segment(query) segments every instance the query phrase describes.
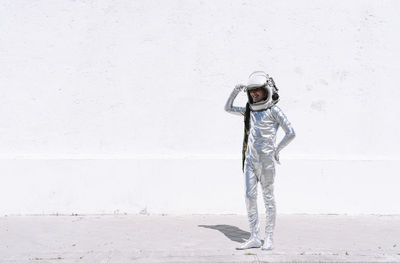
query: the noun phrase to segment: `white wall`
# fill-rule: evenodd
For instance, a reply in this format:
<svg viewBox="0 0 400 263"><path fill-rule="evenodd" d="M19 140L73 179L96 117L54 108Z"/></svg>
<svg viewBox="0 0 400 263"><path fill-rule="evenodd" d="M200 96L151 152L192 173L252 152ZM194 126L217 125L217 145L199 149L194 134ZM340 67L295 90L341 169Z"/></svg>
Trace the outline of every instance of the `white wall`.
<svg viewBox="0 0 400 263"><path fill-rule="evenodd" d="M400 213L400 194L395 188L400 182L398 171L400 126L398 122L400 91L396 83L400 70L400 40L398 36L400 1L210 1L127 1L10 1L0 2L0 161L0 214L103 213L244 213L244 188L240 162L243 119L222 111L225 101L236 83L245 82L252 70L264 70L273 76L280 90L281 100L279 104L295 128L297 137L281 154L282 166L278 167L275 189L279 213ZM245 104L243 93L236 104Z"/></svg>

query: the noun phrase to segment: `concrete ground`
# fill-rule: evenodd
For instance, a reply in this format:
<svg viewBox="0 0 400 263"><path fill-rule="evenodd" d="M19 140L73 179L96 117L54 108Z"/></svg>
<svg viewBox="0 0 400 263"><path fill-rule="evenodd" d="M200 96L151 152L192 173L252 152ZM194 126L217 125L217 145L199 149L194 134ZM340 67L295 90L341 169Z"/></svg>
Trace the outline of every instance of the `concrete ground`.
<svg viewBox="0 0 400 263"><path fill-rule="evenodd" d="M262 251L261 249L235 250L235 247L249 237L247 218L243 215L142 215L30 216L5 216L0 219L0 262L116 262L120 263L129 262L400 262L400 216L380 216L376 215L360 216L332 215L282 215L278 214L275 233L275 249L271 251ZM261 220L262 228L265 221Z"/></svg>

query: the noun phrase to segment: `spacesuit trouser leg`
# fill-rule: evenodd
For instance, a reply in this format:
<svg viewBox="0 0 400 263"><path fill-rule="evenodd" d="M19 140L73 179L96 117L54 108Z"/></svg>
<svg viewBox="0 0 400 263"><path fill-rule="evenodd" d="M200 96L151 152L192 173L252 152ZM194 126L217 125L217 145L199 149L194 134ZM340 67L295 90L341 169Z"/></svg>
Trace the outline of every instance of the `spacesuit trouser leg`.
<svg viewBox="0 0 400 263"><path fill-rule="evenodd" d="M266 165L267 170L265 168L261 171L260 182L263 194L263 198L266 211L266 223L265 232L266 236L272 236L274 231L276 218L276 207L274 195L274 187L273 182L274 184L275 170L274 165L275 164L271 163Z"/></svg>
<svg viewBox="0 0 400 263"><path fill-rule="evenodd" d="M245 179L245 200L250 229L251 233L251 237L256 237L254 238L260 239L259 230L259 222L257 204L257 187L258 179L255 172L254 167L249 163L245 161L245 169L244 173Z"/></svg>

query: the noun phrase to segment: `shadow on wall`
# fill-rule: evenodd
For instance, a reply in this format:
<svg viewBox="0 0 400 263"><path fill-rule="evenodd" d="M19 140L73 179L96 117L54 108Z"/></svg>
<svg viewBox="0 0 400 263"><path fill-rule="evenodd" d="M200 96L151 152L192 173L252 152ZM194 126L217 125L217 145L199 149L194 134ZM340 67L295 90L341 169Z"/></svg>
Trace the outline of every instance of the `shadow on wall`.
<svg viewBox="0 0 400 263"><path fill-rule="evenodd" d="M217 230L221 232L228 238L233 241L241 243L245 242L250 236L250 232L244 231L239 228L235 226L227 225L197 225L200 227L208 228Z"/></svg>

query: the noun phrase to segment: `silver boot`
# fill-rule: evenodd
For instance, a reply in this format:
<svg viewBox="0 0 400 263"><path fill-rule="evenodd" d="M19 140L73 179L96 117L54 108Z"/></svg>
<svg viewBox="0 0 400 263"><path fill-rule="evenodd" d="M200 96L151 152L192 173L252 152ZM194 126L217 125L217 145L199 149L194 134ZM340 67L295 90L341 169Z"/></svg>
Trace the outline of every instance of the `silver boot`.
<svg viewBox="0 0 400 263"><path fill-rule="evenodd" d="M273 248L273 234L271 233L267 233L265 237L264 244L263 244L261 249L264 250L272 250Z"/></svg>
<svg viewBox="0 0 400 263"><path fill-rule="evenodd" d="M262 243L262 241L257 236L253 236L253 234L249 239L240 245L241 246L236 247L237 250L242 250L252 248L257 248L261 247Z"/></svg>

